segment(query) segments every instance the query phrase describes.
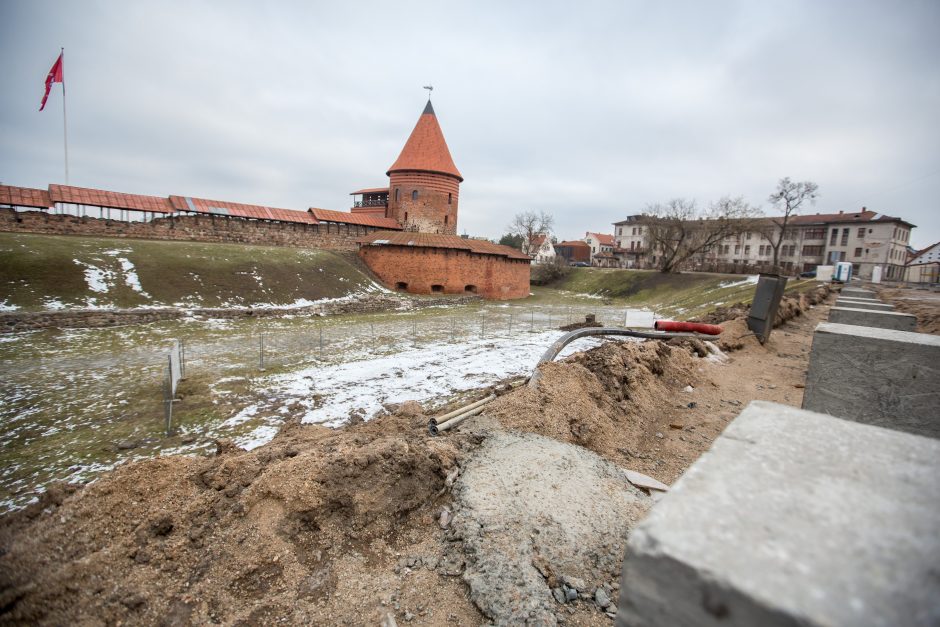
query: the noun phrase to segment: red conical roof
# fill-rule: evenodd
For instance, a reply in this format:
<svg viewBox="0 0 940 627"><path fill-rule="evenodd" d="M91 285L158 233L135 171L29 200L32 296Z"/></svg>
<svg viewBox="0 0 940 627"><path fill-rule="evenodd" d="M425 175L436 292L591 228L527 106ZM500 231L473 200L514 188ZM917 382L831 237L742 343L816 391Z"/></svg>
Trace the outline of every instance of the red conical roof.
<svg viewBox="0 0 940 627"><path fill-rule="evenodd" d="M445 174L453 176L462 182L463 178L454 163L430 101L429 100L424 110L398 158L388 171L387 176L396 171L411 170L425 171Z"/></svg>

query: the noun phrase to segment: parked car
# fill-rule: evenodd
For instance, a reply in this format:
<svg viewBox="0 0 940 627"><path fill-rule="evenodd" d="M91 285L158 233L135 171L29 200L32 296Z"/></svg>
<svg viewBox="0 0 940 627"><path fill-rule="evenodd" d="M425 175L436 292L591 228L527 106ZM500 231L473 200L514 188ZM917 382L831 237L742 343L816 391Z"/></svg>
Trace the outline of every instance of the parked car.
<svg viewBox="0 0 940 627"><path fill-rule="evenodd" d="M800 273L799 276L801 278L816 278L817 273L815 268L812 270Z"/></svg>
<svg viewBox="0 0 940 627"><path fill-rule="evenodd" d="M571 262L570 265L572 267L590 267L590 264L586 262L580 261L576 261L578 262Z"/></svg>

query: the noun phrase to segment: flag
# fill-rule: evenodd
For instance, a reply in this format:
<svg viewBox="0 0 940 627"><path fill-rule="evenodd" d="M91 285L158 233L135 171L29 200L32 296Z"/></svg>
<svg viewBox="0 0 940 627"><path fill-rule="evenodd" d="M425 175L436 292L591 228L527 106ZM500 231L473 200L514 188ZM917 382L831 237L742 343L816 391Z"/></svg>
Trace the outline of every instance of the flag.
<svg viewBox="0 0 940 627"><path fill-rule="evenodd" d="M45 92L41 102L40 111L44 109L47 100L53 83L63 83L63 56L64 52L62 52L50 70L45 80Z"/></svg>

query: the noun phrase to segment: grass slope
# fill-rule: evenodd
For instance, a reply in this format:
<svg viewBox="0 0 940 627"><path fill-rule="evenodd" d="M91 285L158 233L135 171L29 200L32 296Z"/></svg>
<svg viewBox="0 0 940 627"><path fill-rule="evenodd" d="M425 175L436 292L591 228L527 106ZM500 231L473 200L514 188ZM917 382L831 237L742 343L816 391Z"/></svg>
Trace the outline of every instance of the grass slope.
<svg viewBox="0 0 940 627"><path fill-rule="evenodd" d="M678 274L639 270L611 270L591 268L573 268L567 275L550 287L569 292L603 298L617 304L647 307L662 315L683 319L691 318L712 309L716 306L751 298L755 284L747 282L747 276L698 273Z"/></svg>
<svg viewBox="0 0 940 627"><path fill-rule="evenodd" d="M172 305L199 307L289 305L298 301L340 297L356 292L378 290L377 286L363 271L354 256L311 249L222 244L0 233L0 307L36 310L79 307L130 307Z"/></svg>

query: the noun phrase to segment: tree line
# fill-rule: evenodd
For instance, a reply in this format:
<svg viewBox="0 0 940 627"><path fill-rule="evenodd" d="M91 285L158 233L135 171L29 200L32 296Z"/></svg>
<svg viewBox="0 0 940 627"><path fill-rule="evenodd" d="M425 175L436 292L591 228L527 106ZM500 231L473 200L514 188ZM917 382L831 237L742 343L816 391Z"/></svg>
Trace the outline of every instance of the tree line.
<svg viewBox="0 0 940 627"><path fill-rule="evenodd" d="M811 181L793 181L787 176L778 181L777 187L768 198L775 216L767 218L761 209L748 203L741 197L724 197L700 209L695 199L679 198L647 205L635 224L646 229L645 236L649 251L655 251L656 267L663 272L675 272L689 259L710 249L726 239L747 232L756 232L768 242L773 254L773 268L779 268L780 250L785 239L790 221L806 204L814 204L819 195L818 185ZM499 243L516 248L532 255L535 251L525 250L536 235L551 235L554 219L543 211L525 211L515 215Z"/></svg>

